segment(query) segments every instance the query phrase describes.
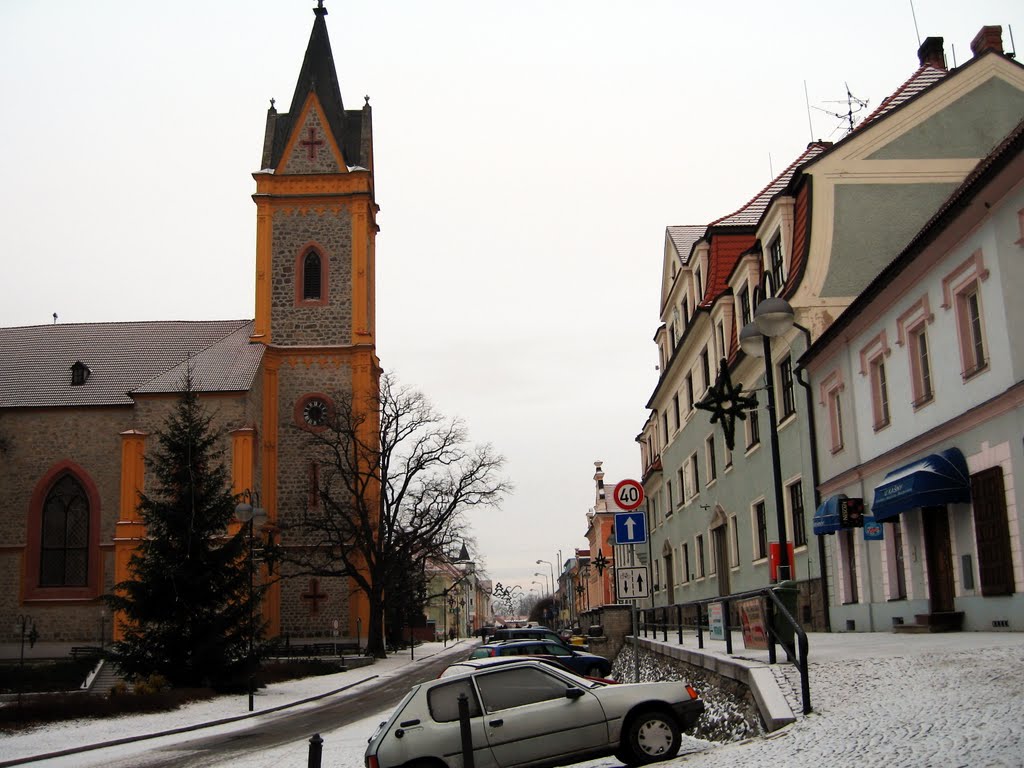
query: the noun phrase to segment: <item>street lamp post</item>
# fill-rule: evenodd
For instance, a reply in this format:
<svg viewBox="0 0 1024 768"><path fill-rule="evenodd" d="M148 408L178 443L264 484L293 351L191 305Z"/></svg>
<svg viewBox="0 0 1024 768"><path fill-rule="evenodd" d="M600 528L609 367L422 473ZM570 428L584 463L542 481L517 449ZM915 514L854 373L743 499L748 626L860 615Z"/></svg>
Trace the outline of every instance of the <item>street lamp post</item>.
<svg viewBox="0 0 1024 768"><path fill-rule="evenodd" d="M547 588L548 594L552 594L552 592L548 578L548 575L541 572L535 572L534 575L542 577L544 580L544 584Z"/></svg>
<svg viewBox="0 0 1024 768"><path fill-rule="evenodd" d="M549 561L548 561L539 558L536 562L538 565L543 563L549 565L550 575L550 581L552 593L553 594L555 580L554 577L554 573L553 564Z"/></svg>
<svg viewBox="0 0 1024 768"><path fill-rule="evenodd" d="M256 629L255 614L255 527L258 523L262 527L266 520L266 512L259 504L259 492L247 490L241 494L242 500L237 504L235 510L236 517L247 526L249 591L248 598L249 608L248 625L248 708L250 712L254 710L254 693L255 683L254 650Z"/></svg>
<svg viewBox="0 0 1024 768"><path fill-rule="evenodd" d="M744 326L740 334L740 346L746 354L755 357L763 357L765 364L765 384L770 437L771 456L779 547L778 582L788 580L790 576L790 567L784 508L774 384L774 365L771 347L771 339L781 337L794 325L794 313L792 307L783 299L774 297L762 300L755 309L753 321Z"/></svg>

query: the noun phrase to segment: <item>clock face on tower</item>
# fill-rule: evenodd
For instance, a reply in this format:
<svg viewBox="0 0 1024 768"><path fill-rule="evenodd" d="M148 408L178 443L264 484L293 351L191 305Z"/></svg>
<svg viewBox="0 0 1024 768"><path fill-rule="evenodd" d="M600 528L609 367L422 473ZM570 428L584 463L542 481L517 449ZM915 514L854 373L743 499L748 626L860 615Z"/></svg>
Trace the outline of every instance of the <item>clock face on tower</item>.
<svg viewBox="0 0 1024 768"><path fill-rule="evenodd" d="M325 423L328 413L328 405L324 400L318 397L309 397L303 404L301 413L303 422L307 425L315 427L321 426Z"/></svg>

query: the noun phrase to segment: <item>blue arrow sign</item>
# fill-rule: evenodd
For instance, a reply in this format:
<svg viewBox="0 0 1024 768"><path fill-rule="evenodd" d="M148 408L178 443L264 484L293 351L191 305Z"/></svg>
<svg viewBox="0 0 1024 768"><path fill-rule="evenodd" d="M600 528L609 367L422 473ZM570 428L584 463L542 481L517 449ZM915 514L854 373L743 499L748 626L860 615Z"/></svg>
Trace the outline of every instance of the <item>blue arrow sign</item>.
<svg viewBox="0 0 1024 768"><path fill-rule="evenodd" d="M647 542L646 520L645 514L642 510L632 512L616 513L615 518L615 537L617 545L636 544Z"/></svg>

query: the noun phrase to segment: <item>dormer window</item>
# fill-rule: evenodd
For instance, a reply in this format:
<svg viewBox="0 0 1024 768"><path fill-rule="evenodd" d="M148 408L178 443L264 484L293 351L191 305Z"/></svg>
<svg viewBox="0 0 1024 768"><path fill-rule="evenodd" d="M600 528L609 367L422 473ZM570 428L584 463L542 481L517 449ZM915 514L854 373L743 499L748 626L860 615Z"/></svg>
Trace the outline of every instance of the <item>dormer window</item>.
<svg viewBox="0 0 1024 768"><path fill-rule="evenodd" d="M780 296L785 280L784 265L781 236L777 236L772 242L769 249L770 259L769 269L771 280L771 296Z"/></svg>
<svg viewBox="0 0 1024 768"><path fill-rule="evenodd" d="M71 383L72 386L81 386L86 383L91 373L91 369L85 364L79 360L72 365L70 370L72 374Z"/></svg>

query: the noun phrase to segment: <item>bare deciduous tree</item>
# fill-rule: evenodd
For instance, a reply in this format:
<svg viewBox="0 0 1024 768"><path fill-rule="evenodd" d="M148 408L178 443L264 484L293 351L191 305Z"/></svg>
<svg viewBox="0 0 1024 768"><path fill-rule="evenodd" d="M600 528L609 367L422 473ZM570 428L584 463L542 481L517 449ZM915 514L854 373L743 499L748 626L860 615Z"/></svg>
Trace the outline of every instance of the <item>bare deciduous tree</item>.
<svg viewBox="0 0 1024 768"><path fill-rule="evenodd" d="M378 396L370 403L354 401L351 396L338 397L322 426L309 430L310 451L320 467L319 503L289 527L307 546L281 552L280 556L305 573L350 578L367 597L370 617L366 653L381 657L385 656L384 605L390 590L409 584L409 569L422 569L425 559L449 553L465 522L464 513L476 507L498 507L511 486L501 473L505 459L488 445L470 445L464 423L440 415L421 392L401 386L392 374L381 376Z"/></svg>

